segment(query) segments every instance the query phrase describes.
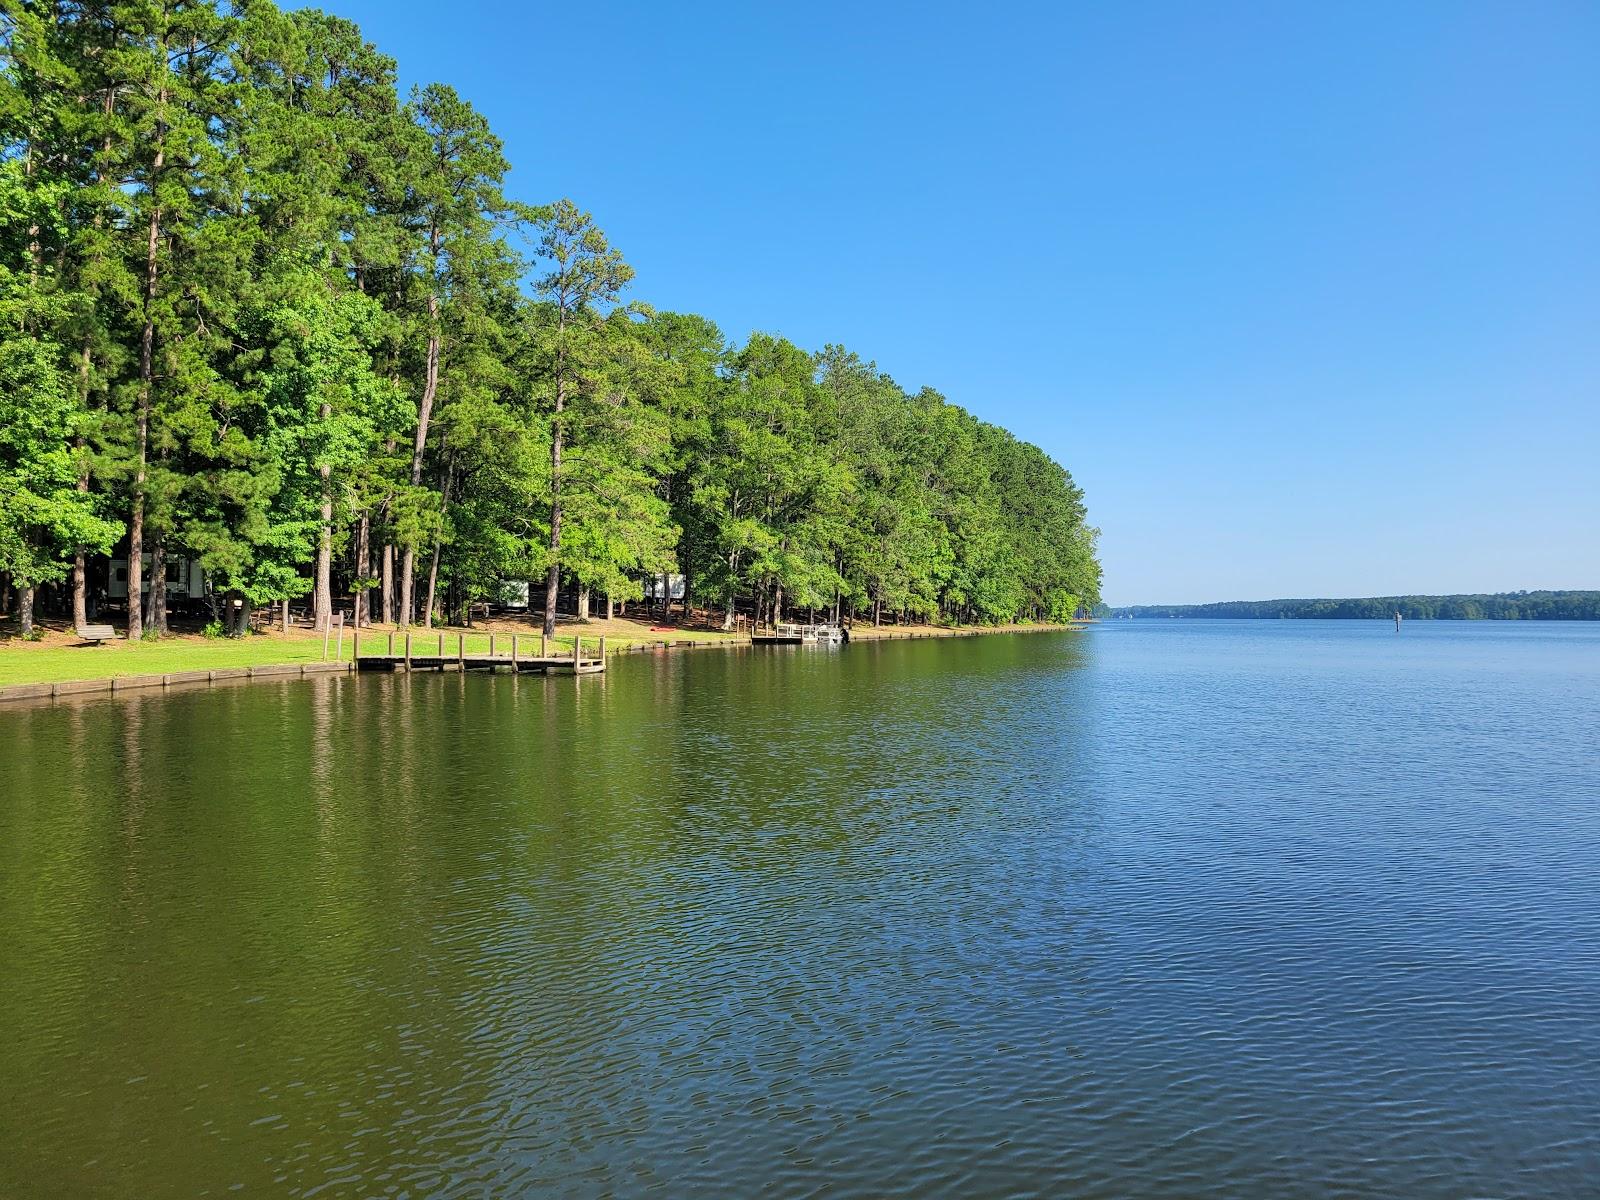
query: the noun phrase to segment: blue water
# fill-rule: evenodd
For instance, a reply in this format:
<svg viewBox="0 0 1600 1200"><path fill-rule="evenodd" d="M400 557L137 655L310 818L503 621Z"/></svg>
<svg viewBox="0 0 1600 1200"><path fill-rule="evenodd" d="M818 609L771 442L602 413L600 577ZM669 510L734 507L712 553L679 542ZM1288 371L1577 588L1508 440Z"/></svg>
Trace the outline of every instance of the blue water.
<svg viewBox="0 0 1600 1200"><path fill-rule="evenodd" d="M1084 853L1103 987L1117 998L1095 1019L1096 1043L1118 1065L1103 1082L1118 1108L1145 1127L1146 1194L1577 1196L1600 1193L1600 627L1410 622L1399 636L1384 622L1162 622L1114 622L1096 630L1087 665L1059 681L1093 710L1090 762L1072 766L1070 786L1093 808L1095 835ZM1114 1193L1114 1171L1097 1181Z"/></svg>
<svg viewBox="0 0 1600 1200"><path fill-rule="evenodd" d="M0 1195L566 1196L1595 1197L1600 1184L1600 625L1349 622L1132 621L1072 634L628 656L593 678L359 677L82 700L0 710Z"/></svg>

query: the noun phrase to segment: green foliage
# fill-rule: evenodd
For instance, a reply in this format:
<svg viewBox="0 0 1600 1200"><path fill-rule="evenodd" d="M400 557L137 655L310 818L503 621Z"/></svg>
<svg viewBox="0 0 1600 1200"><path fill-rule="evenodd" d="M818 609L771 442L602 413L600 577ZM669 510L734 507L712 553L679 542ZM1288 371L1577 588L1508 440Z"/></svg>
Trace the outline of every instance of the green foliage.
<svg viewBox="0 0 1600 1200"><path fill-rule="evenodd" d="M0 568L24 587L59 581L67 574L70 557L78 546L104 553L120 533L120 525L100 514L97 497L77 489L78 471L72 444L83 423L70 380L59 367L59 350L45 339L16 331L8 317L28 299L15 277L0 269L0 404Z"/></svg>
<svg viewBox="0 0 1600 1200"><path fill-rule="evenodd" d="M339 588L367 594L378 585L380 546L403 563L390 604L402 615L504 596L509 581L545 581L633 600L647 578L682 571L693 600L775 619L796 608L948 622L1063 619L1100 598L1094 535L1072 477L1043 453L925 390L911 393L841 346L815 353L761 332L736 347L706 318L624 303L634 273L589 214L569 200L528 207L503 194L509 163L486 118L448 85L428 84L400 100L393 63L346 20L313 10L284 13L267 1L171 0L161 5L119 1L108 5L7 5L0 22L0 568L24 585L63 580L76 553L106 553L127 526L203 567L212 597L261 604Z"/></svg>

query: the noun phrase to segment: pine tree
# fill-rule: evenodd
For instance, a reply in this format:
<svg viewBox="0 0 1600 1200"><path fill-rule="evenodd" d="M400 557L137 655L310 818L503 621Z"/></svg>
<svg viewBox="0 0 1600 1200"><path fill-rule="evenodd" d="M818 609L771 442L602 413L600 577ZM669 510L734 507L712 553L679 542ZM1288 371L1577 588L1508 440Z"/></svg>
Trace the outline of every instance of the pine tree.
<svg viewBox="0 0 1600 1200"><path fill-rule="evenodd" d="M553 637L563 557L563 529L566 477L563 454L576 428L567 406L585 401L592 407L614 373L617 333L606 317L634 275L589 215L564 198L538 219L540 257L549 263L549 271L538 281L537 292L544 303L534 310L532 383L543 399L551 420L551 450L548 492L549 525L543 631Z"/></svg>

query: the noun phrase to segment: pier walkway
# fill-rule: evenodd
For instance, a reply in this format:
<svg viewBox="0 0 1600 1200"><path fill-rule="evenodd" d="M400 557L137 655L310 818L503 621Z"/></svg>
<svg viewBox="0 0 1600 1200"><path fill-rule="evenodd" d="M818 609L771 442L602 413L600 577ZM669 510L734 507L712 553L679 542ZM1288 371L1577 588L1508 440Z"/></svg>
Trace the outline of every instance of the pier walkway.
<svg viewBox="0 0 1600 1200"><path fill-rule="evenodd" d="M358 633L354 650L354 663L356 670L505 670L519 672L590 674L605 671L605 637L599 637L596 653L585 654L582 636L574 637L570 651L552 646L546 637L528 638L525 645L521 635L480 635L471 639L477 643L487 636L487 651L467 648L467 635L425 635L388 633L379 650L374 648L371 634L364 646Z"/></svg>

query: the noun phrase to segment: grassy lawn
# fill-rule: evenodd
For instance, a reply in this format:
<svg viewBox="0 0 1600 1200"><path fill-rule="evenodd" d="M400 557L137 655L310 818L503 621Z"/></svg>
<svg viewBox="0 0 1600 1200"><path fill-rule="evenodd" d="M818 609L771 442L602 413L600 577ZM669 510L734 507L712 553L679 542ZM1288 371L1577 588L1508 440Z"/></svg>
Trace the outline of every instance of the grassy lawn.
<svg viewBox="0 0 1600 1200"><path fill-rule="evenodd" d="M191 634L135 643L120 640L85 646L71 633L55 629L37 643L0 637L0 686L322 661L322 636L302 630L256 634L244 639L209 639ZM599 620L576 628L584 640L585 657L596 652L600 636L606 636L608 651L639 642L738 640L738 635L700 629L653 630L647 622ZM468 653L487 653L490 632L480 629L412 630L413 652L419 655L437 654L439 634L444 633L446 654L455 654L458 635L465 636ZM537 655L540 637L525 624L495 629L497 653L509 655L513 631L519 638L519 654ZM387 649L388 629L362 630L362 648L375 654ZM551 654L571 654L574 627L568 625L549 642ZM353 630L345 629L342 660L352 659ZM337 636L330 640L328 659L334 659ZM402 649L404 634L395 633L396 653Z"/></svg>
<svg viewBox="0 0 1600 1200"><path fill-rule="evenodd" d="M155 642L130 643L119 641L92 646L53 644L38 645L12 641L0 645L0 686L74 680L321 661L322 655L321 638L255 637L239 640L174 637ZM347 638L344 657L349 658L351 648Z"/></svg>

